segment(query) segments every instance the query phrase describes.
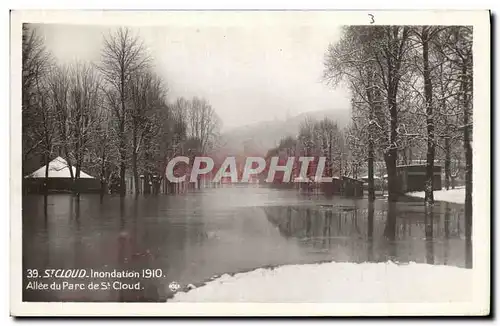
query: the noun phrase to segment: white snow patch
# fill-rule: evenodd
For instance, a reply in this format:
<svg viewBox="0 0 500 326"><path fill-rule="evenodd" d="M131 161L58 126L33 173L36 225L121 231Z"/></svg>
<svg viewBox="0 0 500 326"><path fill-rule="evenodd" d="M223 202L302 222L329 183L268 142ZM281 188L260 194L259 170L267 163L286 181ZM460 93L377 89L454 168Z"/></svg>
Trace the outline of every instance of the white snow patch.
<svg viewBox="0 0 500 326"><path fill-rule="evenodd" d="M442 201L463 204L465 204L465 188L463 187L447 190L438 190L434 191L434 201ZM425 198L425 193L423 190L418 192L410 192L405 194L409 196L421 198Z"/></svg>
<svg viewBox="0 0 500 326"><path fill-rule="evenodd" d="M227 274L202 286L187 292L179 292L168 302L231 302L296 303L315 302L362 303L439 302L443 303L472 301L472 270L457 267L411 263L403 265L391 263L340 263L332 262L319 264L282 266L274 269L260 269L231 276Z"/></svg>

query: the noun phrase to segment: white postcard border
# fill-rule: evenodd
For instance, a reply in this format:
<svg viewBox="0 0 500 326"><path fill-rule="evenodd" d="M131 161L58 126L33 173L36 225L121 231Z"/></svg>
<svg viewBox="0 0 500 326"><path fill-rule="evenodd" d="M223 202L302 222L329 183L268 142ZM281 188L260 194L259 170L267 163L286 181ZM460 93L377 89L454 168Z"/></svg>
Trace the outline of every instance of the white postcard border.
<svg viewBox="0 0 500 326"><path fill-rule="evenodd" d="M490 196L490 114L491 110L490 51L490 11L446 11L442 10L388 11L228 11L155 11L149 12L34 10L11 12L11 54L10 167L10 289L11 293L10 312L12 316L318 316L453 315L484 315L490 312L490 253L491 249L490 232L491 207ZM138 25L175 24L180 27L195 24L242 24L251 22L270 23L279 18L282 24L306 23L310 18L325 24L348 25L365 25L371 21L368 14L375 14L377 25L473 25L474 81L473 112L474 125L473 132L473 258L474 269L473 302L463 303L406 303L374 304L357 303L353 304L319 304L301 303L295 304L255 303L65 303L61 302L47 303L22 302L22 270L21 165L21 22L40 23L114 25Z"/></svg>

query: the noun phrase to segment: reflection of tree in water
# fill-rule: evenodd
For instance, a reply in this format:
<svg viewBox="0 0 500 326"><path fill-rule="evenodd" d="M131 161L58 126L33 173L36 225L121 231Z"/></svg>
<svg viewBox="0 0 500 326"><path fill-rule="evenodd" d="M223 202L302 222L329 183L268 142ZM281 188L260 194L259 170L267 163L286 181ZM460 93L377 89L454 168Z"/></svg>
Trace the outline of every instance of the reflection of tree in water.
<svg viewBox="0 0 500 326"><path fill-rule="evenodd" d="M291 218L287 218L285 219L286 227L286 235L291 235L292 233L292 223ZM287 207L287 209L286 216L287 216L291 217L292 213L292 207ZM281 229L280 230L281 232Z"/></svg>
<svg viewBox="0 0 500 326"><path fill-rule="evenodd" d="M386 222L384 230L384 236L388 241L386 245L388 250L387 254L389 259L394 260L396 257L397 250L396 249L397 245L396 240L396 233L397 227L396 229L397 217L397 210L396 203L392 202L388 202L386 218Z"/></svg>
<svg viewBox="0 0 500 326"><path fill-rule="evenodd" d="M327 210L325 213L323 231L323 245L324 247L328 247L331 243L331 228L333 216L333 212L331 210Z"/></svg>
<svg viewBox="0 0 500 326"><path fill-rule="evenodd" d="M143 216L143 212L139 210L140 202L136 199L132 201L132 222L129 228L126 227L126 212L124 199L120 197L120 232L118 242L118 260L117 264L121 270L127 270L139 272L144 269L151 267L151 262L152 256L149 249L145 249L141 245L139 230L138 216ZM158 288L153 279L132 278L118 280L128 284L134 284L141 281L141 290L110 290L113 292L118 291L118 300L121 302L157 302L159 298Z"/></svg>
<svg viewBox="0 0 500 326"><path fill-rule="evenodd" d="M73 268L84 268L88 266L81 266L80 258L84 256L82 248L82 240L80 230L81 225L80 222L80 196L69 197L70 203L70 216L74 217L76 229L72 240L74 245L74 262Z"/></svg>
<svg viewBox="0 0 500 326"><path fill-rule="evenodd" d="M466 239L465 248L466 262L466 266L467 268L471 268L473 267L473 263L472 240L472 206L471 201L472 199L466 195L465 220L465 235Z"/></svg>
<svg viewBox="0 0 500 326"><path fill-rule="evenodd" d="M390 241L394 241L396 236L396 210L395 203L391 202L388 203L386 218L386 221L384 231L384 237L388 239Z"/></svg>
<svg viewBox="0 0 500 326"><path fill-rule="evenodd" d="M339 255L348 256L365 256L365 250L359 250L360 246L366 247L366 243L360 242L359 238L365 238L364 218L358 218L365 215L359 214L357 207L347 206L336 206L330 205L314 206L265 207L264 211L269 221L276 226L283 237L297 239L302 243L317 249L322 252L326 249L335 249Z"/></svg>
<svg viewBox="0 0 500 326"><path fill-rule="evenodd" d="M433 263L450 262L448 256L452 250L456 250L456 240L461 241L463 231L460 227L463 223L459 224L464 217L460 206L451 206L447 208L440 203L436 204L433 210L426 211L423 205L419 203L384 203L378 202L372 203L366 202L366 207L359 208L355 205L350 206L330 205L318 205L279 207L268 207L264 210L269 221L278 228L283 237L297 238L303 245L321 248L321 250L341 259L347 257L352 261L381 261L394 260L403 262L414 261ZM453 239L453 249L446 243L447 239ZM455 254L452 264L460 264ZM436 248L436 239L442 239L438 242L439 248ZM442 258L436 258L437 253Z"/></svg>
<svg viewBox="0 0 500 326"><path fill-rule="evenodd" d="M466 238L465 245L466 266L466 268L473 268L473 262L472 245L472 241L470 238Z"/></svg>
<svg viewBox="0 0 500 326"><path fill-rule="evenodd" d="M374 225L374 205L373 201L369 201L368 208L368 217L367 215L368 228L367 235L368 239L368 243L367 250L368 248L367 256L367 260L369 261L373 261L374 259L374 241L373 237Z"/></svg>
<svg viewBox="0 0 500 326"><path fill-rule="evenodd" d="M315 207L290 206L288 207L267 207L264 210L269 221L279 229L281 234L286 237L307 238L323 238L345 236L350 234L353 228L352 226L354 219L354 210L346 211L335 211L331 209L319 209Z"/></svg>
<svg viewBox="0 0 500 326"><path fill-rule="evenodd" d="M425 205L425 231L426 253L426 262L429 264L434 264L434 241L433 237L434 217L433 206Z"/></svg>
<svg viewBox="0 0 500 326"><path fill-rule="evenodd" d="M444 207L445 207L444 220L444 226L445 238L449 240L450 234L449 226L450 222L450 214L451 210L448 202L445 202Z"/></svg>
<svg viewBox="0 0 500 326"><path fill-rule="evenodd" d="M311 233L311 211L308 207L305 211L306 219L305 217L306 229L306 235L305 233L306 238L308 238L312 236ZM317 220L316 218L315 220Z"/></svg>
<svg viewBox="0 0 500 326"><path fill-rule="evenodd" d="M43 209L44 213L44 217L45 227L47 227L48 219L48 197L46 193L44 196L44 207Z"/></svg>
<svg viewBox="0 0 500 326"><path fill-rule="evenodd" d="M268 219L273 225L277 226L281 234L285 237L293 237L302 239L311 238L322 239L321 243L328 245L329 239L338 238L368 239L368 232L373 238L374 228L374 207L372 203L371 210L362 210L355 206L332 206L334 205L313 206L266 207L264 210ZM366 230L366 221L369 220L369 231ZM368 213L370 218L366 218Z"/></svg>
<svg viewBox="0 0 500 326"><path fill-rule="evenodd" d="M450 216L451 210L448 202L445 202L444 207L445 210L444 215L444 225L445 243L446 249L444 252L444 264L447 264L448 262L449 240L450 236L450 230L449 226L450 222Z"/></svg>

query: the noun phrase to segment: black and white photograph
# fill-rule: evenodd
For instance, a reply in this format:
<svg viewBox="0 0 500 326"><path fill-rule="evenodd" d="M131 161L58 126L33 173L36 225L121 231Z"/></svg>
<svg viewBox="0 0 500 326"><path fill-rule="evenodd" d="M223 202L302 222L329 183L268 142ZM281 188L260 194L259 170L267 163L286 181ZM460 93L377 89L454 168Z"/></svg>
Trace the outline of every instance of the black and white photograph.
<svg viewBox="0 0 500 326"><path fill-rule="evenodd" d="M156 315L273 315L273 304L290 304L289 308L277 307L275 315L488 315L490 311L490 13L486 11L349 12L335 11L63 11L11 11L11 292L11 315L79 315L132 315L125 303L140 303L150 313ZM250 311L231 308L234 303L252 304ZM217 312L199 304L220 303ZM301 311L297 304L319 304ZM111 308L87 303L115 303Z"/></svg>

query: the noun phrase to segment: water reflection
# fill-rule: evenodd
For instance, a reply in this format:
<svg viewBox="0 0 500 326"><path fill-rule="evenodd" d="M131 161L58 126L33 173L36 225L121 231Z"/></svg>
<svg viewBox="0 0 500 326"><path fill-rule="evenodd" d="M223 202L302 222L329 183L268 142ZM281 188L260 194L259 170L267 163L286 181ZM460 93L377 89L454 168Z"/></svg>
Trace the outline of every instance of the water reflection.
<svg viewBox="0 0 500 326"><path fill-rule="evenodd" d="M438 203L432 208L425 209L423 203L389 203L385 202L365 203L356 202L350 207L338 205L318 205L282 207L268 207L264 209L270 222L278 228L284 237L295 240L313 254L326 253L325 258L338 261L361 262L374 262L387 261L408 262L412 261L431 264L445 264L463 267L467 266L466 252L462 248L464 242L460 221L464 215L459 206L450 207L450 204ZM472 244L464 244L469 249Z"/></svg>
<svg viewBox="0 0 500 326"><path fill-rule="evenodd" d="M425 204L425 230L426 252L426 262L429 264L434 264L434 245L433 230L434 226L433 219L433 209ZM447 249L445 251L444 261L447 261ZM445 223L446 225L446 220Z"/></svg>
<svg viewBox="0 0 500 326"><path fill-rule="evenodd" d="M422 202L412 201L390 205L384 201L369 202L363 199L332 198L310 195L303 197L292 191L252 187L235 189L223 188L204 190L177 196L169 195L162 196L156 195L123 198L111 196L87 195L73 196L69 195L25 196L23 200L23 268L92 268L99 271L116 269L141 270L148 268L162 270L167 276L160 279L140 279L143 287L140 291L105 291L51 292L23 291L23 299L33 301L164 301L173 294L168 287L169 282L176 281L184 287L190 284L199 285L217 275L247 271L262 267L289 264L311 263L331 260L351 262L411 261L471 267L472 257L471 241L467 242L464 237L463 206L437 203L430 215L426 214Z"/></svg>
<svg viewBox="0 0 500 326"><path fill-rule="evenodd" d="M367 220L368 226L367 236L368 238L368 243L367 260L369 261L373 261L374 259L374 238L373 234L374 228L374 204L371 200L368 204L368 210L367 214L368 222Z"/></svg>
<svg viewBox="0 0 500 326"><path fill-rule="evenodd" d="M384 235L387 240L386 245L387 255L387 259L392 261L393 260L397 260L397 254L396 231L396 226L397 208L395 203L389 202L387 207L386 214L386 222L385 224Z"/></svg>

